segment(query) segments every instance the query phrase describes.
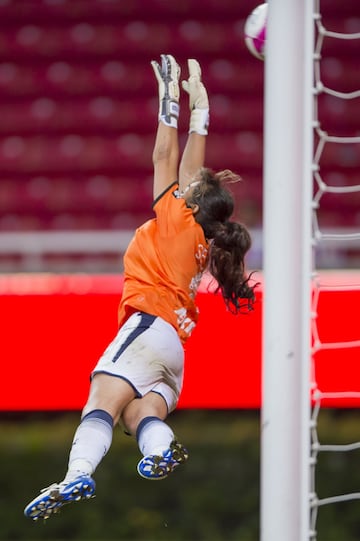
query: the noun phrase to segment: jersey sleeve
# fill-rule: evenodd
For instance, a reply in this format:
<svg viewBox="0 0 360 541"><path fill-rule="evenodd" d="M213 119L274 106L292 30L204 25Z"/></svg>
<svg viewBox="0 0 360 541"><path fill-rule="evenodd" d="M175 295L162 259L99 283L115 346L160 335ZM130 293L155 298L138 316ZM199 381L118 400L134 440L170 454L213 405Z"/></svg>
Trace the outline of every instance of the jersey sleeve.
<svg viewBox="0 0 360 541"><path fill-rule="evenodd" d="M179 196L178 184L174 183L156 199L153 205L153 208L156 215L158 230L160 235L171 237L182 231L187 227L190 227L194 225L195 221L192 210L190 208L186 207L185 200Z"/></svg>

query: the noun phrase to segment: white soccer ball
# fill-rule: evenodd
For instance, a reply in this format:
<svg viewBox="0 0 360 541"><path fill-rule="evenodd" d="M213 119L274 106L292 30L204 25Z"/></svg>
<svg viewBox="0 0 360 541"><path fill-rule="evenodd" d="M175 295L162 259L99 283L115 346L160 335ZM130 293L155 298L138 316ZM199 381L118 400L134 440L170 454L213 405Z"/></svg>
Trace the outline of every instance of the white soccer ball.
<svg viewBox="0 0 360 541"><path fill-rule="evenodd" d="M246 19L244 31L245 35L245 42L250 52L258 59L264 60L265 56L266 32L266 27L268 8L268 4L264 3L255 8Z"/></svg>

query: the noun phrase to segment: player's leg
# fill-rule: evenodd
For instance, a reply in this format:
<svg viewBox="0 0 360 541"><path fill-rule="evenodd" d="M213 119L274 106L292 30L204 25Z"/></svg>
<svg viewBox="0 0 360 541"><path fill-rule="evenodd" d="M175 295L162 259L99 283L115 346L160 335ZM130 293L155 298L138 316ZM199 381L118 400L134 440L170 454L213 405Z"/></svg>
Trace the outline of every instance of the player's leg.
<svg viewBox="0 0 360 541"><path fill-rule="evenodd" d="M112 444L113 427L118 421L123 410L128 403L132 401L136 393L132 386L123 379L109 374L97 373L92 379L88 401L83 410L81 422L74 436L73 442L69 456L68 469L65 479L71 479L80 473L92 475Z"/></svg>
<svg viewBox="0 0 360 541"><path fill-rule="evenodd" d="M143 456L137 467L138 472L142 477L152 480L164 479L178 466L186 461L188 457L188 451L177 441L173 431L165 421L168 413L168 405L163 396L157 392L149 392L142 398L131 401L126 407L123 412L122 421L128 432L136 436L139 448Z"/></svg>
<svg viewBox="0 0 360 541"><path fill-rule="evenodd" d="M127 382L119 378L105 374L98 374L93 377L88 401L83 411L81 422L75 433L69 457L67 474L62 482L56 483L42 490L40 494L31 502L27 506L24 511L25 515L34 520L50 518L51 514L58 512L63 505L73 502L91 498L95 491L95 482L92 477L98 465L109 449L112 441L113 428L126 404L134 398L135 392Z"/></svg>

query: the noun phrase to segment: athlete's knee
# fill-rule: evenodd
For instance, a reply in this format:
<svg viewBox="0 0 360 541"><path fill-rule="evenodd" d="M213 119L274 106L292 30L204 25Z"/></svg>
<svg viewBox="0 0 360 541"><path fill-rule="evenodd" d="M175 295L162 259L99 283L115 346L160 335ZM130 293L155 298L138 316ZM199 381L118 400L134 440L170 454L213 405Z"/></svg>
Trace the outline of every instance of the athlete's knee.
<svg viewBox="0 0 360 541"><path fill-rule="evenodd" d="M95 409L100 409L109 413L114 418L114 425L118 422L124 409L134 398L135 392L129 384L123 380L103 374L99 374L94 377L91 384L88 400L83 411L83 416Z"/></svg>
<svg viewBox="0 0 360 541"><path fill-rule="evenodd" d="M168 414L167 406L165 400L158 394L151 392L141 398L132 400L124 409L121 416L122 423L126 429L131 435L135 435L139 424L144 418L153 416L162 419L160 420L165 420Z"/></svg>

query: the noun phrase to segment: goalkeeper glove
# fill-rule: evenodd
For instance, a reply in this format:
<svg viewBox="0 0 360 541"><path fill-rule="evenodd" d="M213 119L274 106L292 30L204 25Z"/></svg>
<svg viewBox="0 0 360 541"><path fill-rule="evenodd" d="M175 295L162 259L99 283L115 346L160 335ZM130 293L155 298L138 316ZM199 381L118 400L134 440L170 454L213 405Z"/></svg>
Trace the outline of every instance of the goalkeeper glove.
<svg viewBox="0 0 360 541"><path fill-rule="evenodd" d="M159 112L158 119L166 125L177 129L177 127L179 112L179 85L180 69L173 56L162 54L161 57L161 67L156 61L152 61L151 64L158 82L159 92Z"/></svg>
<svg viewBox="0 0 360 541"><path fill-rule="evenodd" d="M208 135L209 115L209 104L207 92L204 85L201 80L201 69L199 63L194 59L188 59L189 79L182 82L182 87L189 95L189 105L191 113L189 133L197 133L201 135Z"/></svg>

